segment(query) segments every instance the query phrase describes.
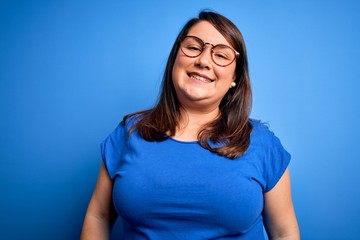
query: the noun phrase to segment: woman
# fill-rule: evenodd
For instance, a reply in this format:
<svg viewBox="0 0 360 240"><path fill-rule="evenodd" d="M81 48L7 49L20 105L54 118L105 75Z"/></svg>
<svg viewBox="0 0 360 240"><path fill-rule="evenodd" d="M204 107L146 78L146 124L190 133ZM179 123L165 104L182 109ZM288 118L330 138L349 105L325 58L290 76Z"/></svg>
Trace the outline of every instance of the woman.
<svg viewBox="0 0 360 240"><path fill-rule="evenodd" d="M251 91L245 45L241 34L234 24L223 16L212 12L201 12L198 18L191 19L184 27L177 38L171 51L164 75L161 95L158 102L154 108L128 115L101 145L103 159L97 183L83 224L82 239L108 239L110 227L118 214L124 219L124 239L264 239L263 232L264 225L270 239L299 239L299 231L291 197L289 172L287 168L291 157L282 146L278 138L260 122L249 119L251 100Z"/></svg>

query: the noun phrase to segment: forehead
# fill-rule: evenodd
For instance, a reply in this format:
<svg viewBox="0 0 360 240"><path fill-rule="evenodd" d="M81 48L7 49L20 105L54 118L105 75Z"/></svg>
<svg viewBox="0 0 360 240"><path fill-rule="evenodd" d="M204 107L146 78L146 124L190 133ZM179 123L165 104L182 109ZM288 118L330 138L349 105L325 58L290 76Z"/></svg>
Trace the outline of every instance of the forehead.
<svg viewBox="0 0 360 240"><path fill-rule="evenodd" d="M231 45L219 31L210 23L206 21L200 21L190 28L190 29L187 35L195 36L198 37L204 41L210 43L214 45L221 44L223 44L231 46Z"/></svg>

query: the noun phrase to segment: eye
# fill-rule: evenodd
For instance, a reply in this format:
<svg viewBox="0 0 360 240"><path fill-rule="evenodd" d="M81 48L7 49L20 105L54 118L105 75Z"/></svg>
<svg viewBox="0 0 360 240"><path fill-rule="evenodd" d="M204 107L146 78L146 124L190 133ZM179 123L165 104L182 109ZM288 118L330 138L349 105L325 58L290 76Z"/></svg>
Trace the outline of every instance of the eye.
<svg viewBox="0 0 360 240"><path fill-rule="evenodd" d="M215 52L214 55L217 59L218 58L225 59L226 60L230 58L224 53L219 52Z"/></svg>
<svg viewBox="0 0 360 240"><path fill-rule="evenodd" d="M214 52L213 55L215 58L226 60L229 60L229 58L228 54L225 53L227 52Z"/></svg>
<svg viewBox="0 0 360 240"><path fill-rule="evenodd" d="M232 49L225 45L218 45L214 47L213 52L213 57L220 60L227 60L231 61L235 56L234 55L234 51L233 53Z"/></svg>
<svg viewBox="0 0 360 240"><path fill-rule="evenodd" d="M196 44L190 44L186 46L185 46L188 51L197 52L201 52L202 50L201 46Z"/></svg>

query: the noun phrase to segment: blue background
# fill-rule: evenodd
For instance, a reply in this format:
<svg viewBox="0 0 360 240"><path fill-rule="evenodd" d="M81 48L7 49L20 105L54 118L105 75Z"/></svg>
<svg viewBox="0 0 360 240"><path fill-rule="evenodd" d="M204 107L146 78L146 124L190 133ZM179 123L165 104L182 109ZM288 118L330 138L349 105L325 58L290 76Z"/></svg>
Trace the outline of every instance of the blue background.
<svg viewBox="0 0 360 240"><path fill-rule="evenodd" d="M230 18L241 30L247 44L254 98L252 117L266 121L292 155L291 170L294 202L303 239L360 239L360 173L360 143L358 139L360 134L360 63L360 5L354 1L270 1L234 0L212 1L208 0L190 1L2 1L0 6L0 239L78 239L84 215L94 187L100 163L99 143L115 128L124 114L152 106L156 99L168 54L178 32L186 21L205 8L210 8Z"/></svg>

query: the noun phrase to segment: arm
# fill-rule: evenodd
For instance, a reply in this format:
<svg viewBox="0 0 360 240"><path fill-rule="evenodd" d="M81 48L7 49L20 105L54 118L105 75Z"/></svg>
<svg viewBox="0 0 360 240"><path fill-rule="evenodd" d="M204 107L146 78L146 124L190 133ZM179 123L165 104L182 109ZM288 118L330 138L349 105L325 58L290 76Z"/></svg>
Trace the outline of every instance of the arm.
<svg viewBox="0 0 360 240"><path fill-rule="evenodd" d="M112 198L112 189L113 183L109 176L107 171L103 163L101 165L99 174L95 189L89 204L86 215L84 221L81 236L81 240L86 240L97 239L95 240L109 239L110 228L116 217L115 211L113 207Z"/></svg>
<svg viewBox="0 0 360 240"><path fill-rule="evenodd" d="M296 217L293 204L291 195L290 178L289 170L287 169L275 187L265 194L264 215L264 222L266 230L270 239L275 240L275 239L288 240L300 240L300 234Z"/></svg>

